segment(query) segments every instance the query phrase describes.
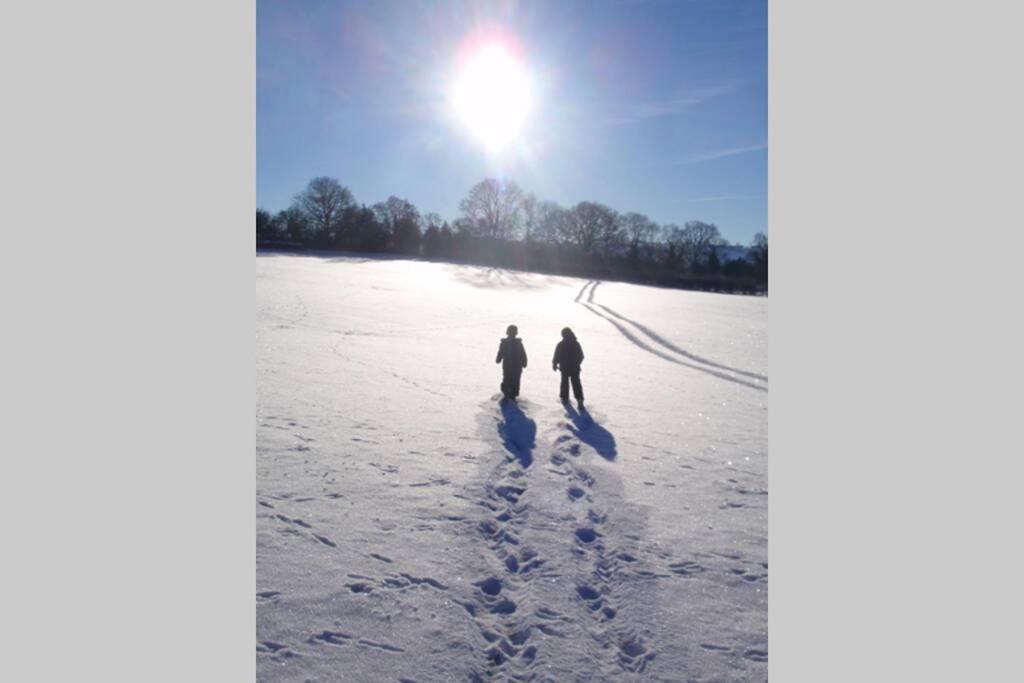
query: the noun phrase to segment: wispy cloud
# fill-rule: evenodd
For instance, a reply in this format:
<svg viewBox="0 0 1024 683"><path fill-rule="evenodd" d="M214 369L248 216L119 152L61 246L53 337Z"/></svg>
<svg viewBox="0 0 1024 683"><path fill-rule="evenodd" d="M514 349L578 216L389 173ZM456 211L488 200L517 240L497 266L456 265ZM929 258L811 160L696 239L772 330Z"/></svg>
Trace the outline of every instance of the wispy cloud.
<svg viewBox="0 0 1024 683"><path fill-rule="evenodd" d="M684 198L677 200L681 203L692 203L715 202L724 201L735 198L734 196L726 195L719 196L695 197L688 198Z"/></svg>
<svg viewBox="0 0 1024 683"><path fill-rule="evenodd" d="M734 156L767 149L767 142L745 146L715 149L689 156L676 162L678 164L684 164L699 163Z"/></svg>
<svg viewBox="0 0 1024 683"><path fill-rule="evenodd" d="M628 124L650 119L677 115L712 99L734 93L739 89L739 84L735 82L730 82L711 86L692 89L673 98L663 100L629 103L613 111L607 119L608 123L615 125Z"/></svg>
<svg viewBox="0 0 1024 683"><path fill-rule="evenodd" d="M745 199L762 198L763 194L740 194L736 195L728 195L708 196L681 198L677 200L680 203L692 203L715 202L735 200Z"/></svg>

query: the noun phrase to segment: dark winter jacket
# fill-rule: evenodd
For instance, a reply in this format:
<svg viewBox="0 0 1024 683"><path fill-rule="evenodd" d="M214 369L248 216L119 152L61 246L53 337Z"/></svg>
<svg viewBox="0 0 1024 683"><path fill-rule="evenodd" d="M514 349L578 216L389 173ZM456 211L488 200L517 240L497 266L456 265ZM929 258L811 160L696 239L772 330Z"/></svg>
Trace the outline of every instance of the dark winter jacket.
<svg viewBox="0 0 1024 683"><path fill-rule="evenodd" d="M496 363L501 362L503 367L503 372L507 373L511 372L515 373L519 372L527 366L527 356L521 338L507 337L501 340L496 358Z"/></svg>
<svg viewBox="0 0 1024 683"><path fill-rule="evenodd" d="M553 366L557 366L562 371L570 374L579 373L584 354L581 346L574 336L568 339L564 339L557 344L552 360Z"/></svg>

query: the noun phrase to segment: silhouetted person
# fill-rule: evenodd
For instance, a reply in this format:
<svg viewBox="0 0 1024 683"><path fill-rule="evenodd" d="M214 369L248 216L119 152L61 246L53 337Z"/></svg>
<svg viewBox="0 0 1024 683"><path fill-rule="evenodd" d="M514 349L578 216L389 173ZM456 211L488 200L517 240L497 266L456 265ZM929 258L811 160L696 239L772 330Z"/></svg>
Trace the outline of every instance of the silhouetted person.
<svg viewBox="0 0 1024 683"><path fill-rule="evenodd" d="M571 381L573 393L581 410L583 408L584 398L580 378L581 364L584 358L583 350L572 330L566 326L561 332L562 340L556 346L552 360L553 370L561 370L560 397L563 403L569 401L569 385Z"/></svg>
<svg viewBox="0 0 1024 683"><path fill-rule="evenodd" d="M502 363L503 373L503 379L501 389L504 398L514 401L519 395L522 370L527 366L527 356L521 339L516 337L518 330L515 325L509 325L507 329L507 337L501 340L495 362Z"/></svg>

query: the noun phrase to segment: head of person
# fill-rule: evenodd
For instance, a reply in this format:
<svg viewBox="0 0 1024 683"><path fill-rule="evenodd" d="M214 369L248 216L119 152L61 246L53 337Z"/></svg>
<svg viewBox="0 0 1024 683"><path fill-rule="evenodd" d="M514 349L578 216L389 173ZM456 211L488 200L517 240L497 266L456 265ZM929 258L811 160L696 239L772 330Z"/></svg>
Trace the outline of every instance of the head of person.
<svg viewBox="0 0 1024 683"><path fill-rule="evenodd" d="M516 325L508 325L506 332L508 337L514 337L518 334L518 329Z"/></svg>
<svg viewBox="0 0 1024 683"><path fill-rule="evenodd" d="M561 330L561 335L564 340L572 340L576 338L573 332L570 327L566 327Z"/></svg>

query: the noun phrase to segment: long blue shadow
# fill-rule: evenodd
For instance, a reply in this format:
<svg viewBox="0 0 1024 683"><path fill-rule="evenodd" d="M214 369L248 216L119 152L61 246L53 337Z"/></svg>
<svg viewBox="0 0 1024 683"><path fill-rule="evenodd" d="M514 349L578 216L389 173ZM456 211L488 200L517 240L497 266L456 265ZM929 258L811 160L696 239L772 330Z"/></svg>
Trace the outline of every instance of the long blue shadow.
<svg viewBox="0 0 1024 683"><path fill-rule="evenodd" d="M596 422L585 409L578 411L569 404L564 404L566 414L573 424L569 429L578 439L596 450L601 456L610 461L614 460L618 454L614 436L606 429Z"/></svg>
<svg viewBox="0 0 1024 683"><path fill-rule="evenodd" d="M535 447L536 429L536 423L525 414L517 404L510 401L504 401L500 404L503 418L497 425L498 433L502 439L504 447L514 455L524 469L529 467L533 462L532 452Z"/></svg>

